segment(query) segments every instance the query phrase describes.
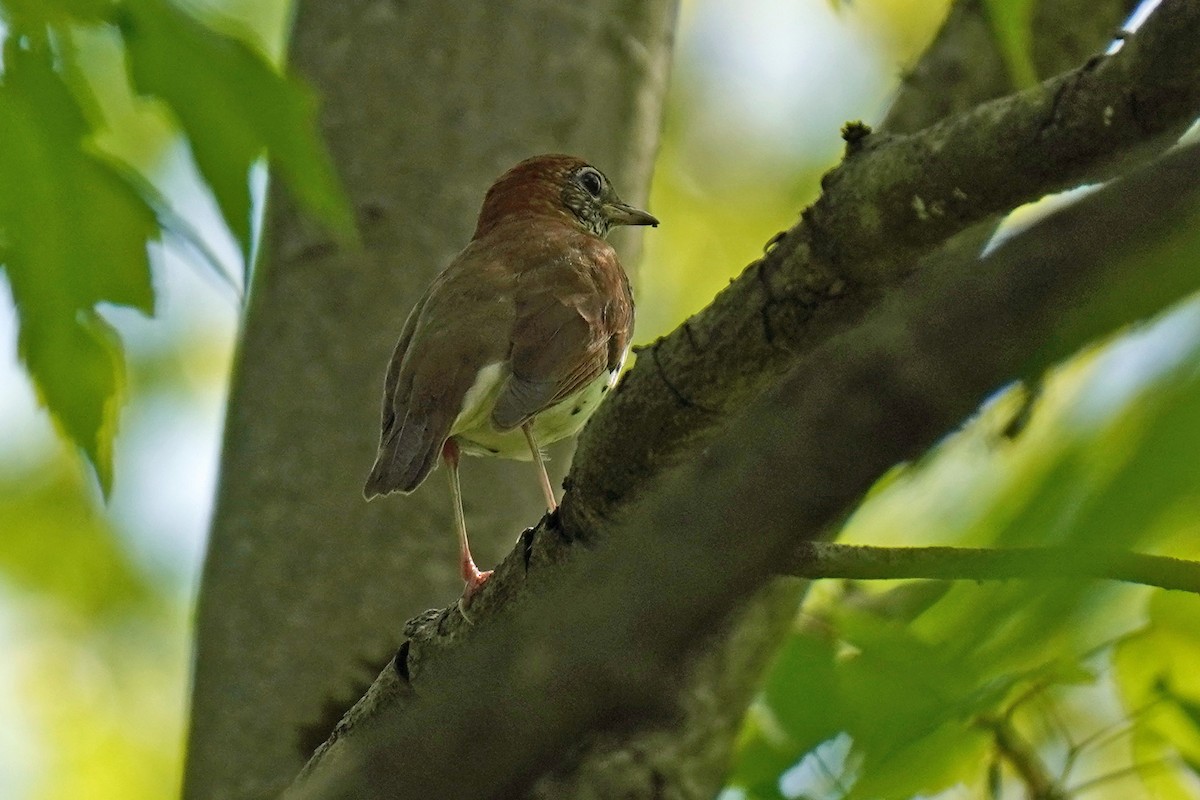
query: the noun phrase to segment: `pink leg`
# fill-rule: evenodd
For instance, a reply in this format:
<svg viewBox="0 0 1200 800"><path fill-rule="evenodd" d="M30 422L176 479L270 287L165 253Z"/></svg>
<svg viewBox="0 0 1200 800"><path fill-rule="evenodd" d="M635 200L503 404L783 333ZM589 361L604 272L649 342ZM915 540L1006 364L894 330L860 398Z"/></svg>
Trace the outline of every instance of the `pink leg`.
<svg viewBox="0 0 1200 800"><path fill-rule="evenodd" d="M539 470L539 479L549 513L553 513L557 508L557 504L549 477L540 450L532 433L532 421L528 421L521 426L524 433L533 458Z"/></svg>
<svg viewBox="0 0 1200 800"><path fill-rule="evenodd" d="M466 585L459 606L464 608L492 574L491 570L482 572L477 567L469 550L458 470L459 460L459 448L452 438L447 440L443 446L442 457L448 468L455 510L455 518L460 550L460 560L462 575Z"/></svg>

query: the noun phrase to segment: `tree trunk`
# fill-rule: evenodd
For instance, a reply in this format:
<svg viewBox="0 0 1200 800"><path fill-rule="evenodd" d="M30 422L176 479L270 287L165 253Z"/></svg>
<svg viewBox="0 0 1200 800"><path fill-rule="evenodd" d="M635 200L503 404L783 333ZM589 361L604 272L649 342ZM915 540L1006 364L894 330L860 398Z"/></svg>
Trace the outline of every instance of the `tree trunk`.
<svg viewBox="0 0 1200 800"><path fill-rule="evenodd" d="M468 239L484 191L494 177L525 156L552 151L574 152L602 167L631 202L644 200L657 140L676 10L674 1L400 3L381 0L300 3L292 48L293 62L323 95L323 128L357 216L364 247L357 251L340 248L281 192L271 191L262 264L255 278L231 392L217 510L198 603L196 661L184 796L193 799L273 796L288 783L404 637L396 621L452 601L460 590L448 492L439 478L413 496L364 503L360 487L374 455L383 371L405 316L426 284ZM540 493L526 464L472 462L464 466L467 521L481 562L487 564L509 549L520 528L539 518ZM617 241L629 265L631 241Z"/></svg>

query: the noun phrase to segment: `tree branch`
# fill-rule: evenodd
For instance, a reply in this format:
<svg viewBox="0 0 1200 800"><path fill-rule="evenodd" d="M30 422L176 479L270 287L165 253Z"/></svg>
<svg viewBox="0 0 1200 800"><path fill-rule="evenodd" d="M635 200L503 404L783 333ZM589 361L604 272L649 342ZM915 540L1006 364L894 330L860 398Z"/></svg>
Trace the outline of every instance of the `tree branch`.
<svg viewBox="0 0 1200 800"><path fill-rule="evenodd" d="M578 746L581 755L545 773L525 796L529 800L570 797L580 800L602 800L616 796L649 800L679 791L696 798L712 796L723 783L741 720L762 675L785 631L794 624L794 611L807 586L802 582L778 581L742 604L732 619L709 635L710 646L698 650L683 676L671 689L676 707L670 724L615 736L587 735ZM887 133L908 133L1012 90L1006 67L996 50L994 31L978 0L957 0L950 16L901 89L882 127ZM1133 4L1132 0L1041 0L1035 3L1037 23L1033 33L1039 75L1049 76L1071 68L1111 40L1112 33ZM998 215L966 232L978 253L993 231ZM654 349L649 354L667 391L674 388ZM691 401L680 392L676 398L685 406ZM1081 3L1087 4L1087 14L1079 14Z"/></svg>
<svg viewBox="0 0 1200 800"><path fill-rule="evenodd" d="M947 547L887 547L804 541L799 544L781 568L784 573L807 579L833 578L863 580L929 579L956 580L1059 579L1107 579L1200 594L1200 562L1170 557L1114 550L1089 550L1070 546L999 549Z"/></svg>
<svg viewBox="0 0 1200 800"><path fill-rule="evenodd" d="M919 454L1005 380L1065 354L1099 332L1084 319L1057 338L1064 308L1079 308L1130 276L1128 253L1157 239L1182 236L1195 209L1198 155L1192 150L1069 208L968 269L948 257L933 258L892 293L842 280L837 292L812 293L804 229L788 237L689 325L691 337L678 333L658 343L659 364L679 391L709 412L679 407L651 363L634 370L588 428L561 516L526 534L479 597L473 627L451 610L431 613L411 626L409 641L306 769L291 797L514 796L564 758L564 743L672 723L679 681L693 653L706 649L723 616L777 571L795 544L785 532L827 533L890 464ZM1124 319L1136 318L1186 291L1180 275L1151 282L1148 290L1126 298ZM749 401L791 364L792 375L765 399ZM898 260L891 284L914 267L910 253ZM1004 115L975 121L1003 136ZM736 409L745 412L719 439L713 435ZM679 454L698 451L704 439L704 453L684 464ZM729 530L756 532L733 543Z"/></svg>
<svg viewBox="0 0 1200 800"><path fill-rule="evenodd" d="M1035 747L1023 736L1018 732L1010 719L1006 717L983 717L978 720L978 724L991 732L998 753L1010 765L1020 778L1026 789L1028 797L1038 800L1067 800L1071 796L1060 788Z"/></svg>
<svg viewBox="0 0 1200 800"><path fill-rule="evenodd" d="M846 160L824 178L824 194L805 215L815 255L841 277L869 283L890 279L911 253L919 253L973 223L1049 192L1111 177L1111 166L1131 150L1161 147L1160 137L1177 138L1196 116L1200 90L1200 58L1186 38L1200 36L1200 5L1190 0L1172 0L1163 5L1114 57L1096 56L1076 70L1019 93L991 101L912 136L865 140L863 145L848 144ZM857 197L873 202L867 211L853 200Z"/></svg>
<svg viewBox="0 0 1200 800"><path fill-rule="evenodd" d="M699 455L660 475L601 530L573 525L569 517L552 518L527 534L479 595L475 626L451 610L433 613L411 627L412 638L312 761L290 798L505 797L516 795L563 757L564 742L669 722L680 672L727 613L779 571L795 549L795 530L812 539L833 529L879 475L896 462L918 456L1013 375L1045 366L1095 336L1112 318L1083 313L1066 327L1075 340L1060 337L1065 310L1085 312L1120 295L1127 320L1136 318L1195 288L1198 279L1190 268L1147 275L1141 253L1153 245L1171 249L1195 244L1200 203L1200 148L1193 145L1062 210L967 269L946 255L933 258L853 330L807 353L777 388L754 402ZM754 532L735 540L730 530Z"/></svg>
<svg viewBox="0 0 1200 800"><path fill-rule="evenodd" d="M1006 95L1016 89L999 48L994 27L984 0L957 0L922 60L903 76L900 92L889 110L882 128L893 134L912 133L946 118L969 111L981 102ZM1039 77L1044 79L1074 68L1112 38L1115 30L1138 4L1138 0L1044 0L1034 3L1031 31L1034 66Z"/></svg>
<svg viewBox="0 0 1200 800"><path fill-rule="evenodd" d="M680 456L694 451L752 398L776 382L801 352L810 351L850 329L881 301L885 290L915 269L921 256L969 227L1053 191L1108 176L1114 163L1126 167L1164 149L1200 112L1200 0L1167 0L1115 56L1100 58L1031 89L993 101L908 136L870 136L825 180L824 193L803 219L683 327L652 344L658 364L637 365L623 380L619 391L601 406L581 436L563 510L574 527L592 528Z"/></svg>

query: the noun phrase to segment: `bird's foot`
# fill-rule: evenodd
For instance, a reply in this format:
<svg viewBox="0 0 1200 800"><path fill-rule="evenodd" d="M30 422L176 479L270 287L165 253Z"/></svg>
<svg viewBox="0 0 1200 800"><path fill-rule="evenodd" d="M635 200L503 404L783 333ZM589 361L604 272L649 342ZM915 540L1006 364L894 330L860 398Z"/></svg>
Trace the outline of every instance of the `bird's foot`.
<svg viewBox="0 0 1200 800"><path fill-rule="evenodd" d="M472 561L469 566L465 564L463 569L465 582L463 593L458 602L458 607L461 614L467 622L473 624L473 620L468 612L470 606L475 596L491 576L493 570L479 571Z"/></svg>

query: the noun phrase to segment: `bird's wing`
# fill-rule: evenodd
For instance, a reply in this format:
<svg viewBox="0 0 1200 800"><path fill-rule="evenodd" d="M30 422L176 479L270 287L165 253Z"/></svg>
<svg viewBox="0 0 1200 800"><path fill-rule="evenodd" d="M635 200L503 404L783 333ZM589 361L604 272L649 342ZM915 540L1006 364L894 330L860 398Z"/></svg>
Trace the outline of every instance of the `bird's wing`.
<svg viewBox="0 0 1200 800"><path fill-rule="evenodd" d="M428 287L408 316L392 354L385 378L381 412L381 444L395 424L396 419L395 398L400 379L402 363L416 328L421 312L429 298L432 287Z"/></svg>
<svg viewBox="0 0 1200 800"><path fill-rule="evenodd" d="M516 317L511 340L511 373L492 410L492 422L498 429L506 430L518 427L541 411L575 394L616 364L610 364L610 339L619 334L622 340L627 336L626 317L615 321L611 313L612 293L596 283L594 275L571 262L560 262L525 273L517 284ZM627 292L623 282L619 288Z"/></svg>
<svg viewBox="0 0 1200 800"><path fill-rule="evenodd" d="M397 491L412 492L436 466L438 457L466 395L483 366L503 360L508 345L503 334L512 327L511 289L502 277L477 268L470 251L465 251L433 283L423 299L413 311L393 355L386 380L380 444L377 458L363 490L366 497ZM500 330L499 336L480 336L479 331Z"/></svg>

